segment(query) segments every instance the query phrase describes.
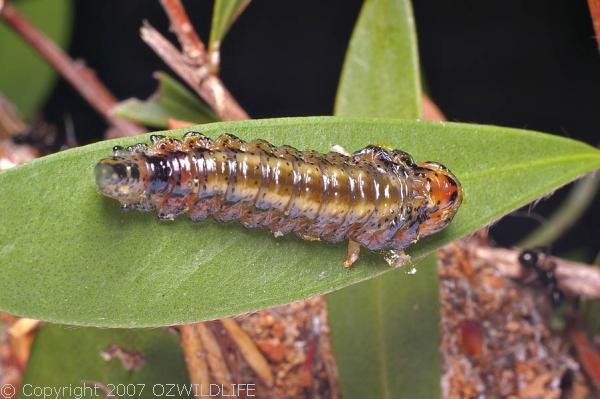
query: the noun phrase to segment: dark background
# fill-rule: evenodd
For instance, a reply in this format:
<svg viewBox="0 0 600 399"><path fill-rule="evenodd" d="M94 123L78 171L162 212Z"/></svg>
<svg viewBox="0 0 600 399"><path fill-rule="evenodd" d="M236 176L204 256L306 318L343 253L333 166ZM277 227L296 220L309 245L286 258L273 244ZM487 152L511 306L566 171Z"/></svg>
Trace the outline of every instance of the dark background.
<svg viewBox="0 0 600 399"><path fill-rule="evenodd" d="M452 121L483 123L539 130L575 138L595 145L599 144L600 61L586 0L527 1L507 0L501 2L421 0L414 3L424 81L432 98ZM255 118L331 114L339 75L348 41L362 2L358 0L302 1L254 0L230 32L222 46L222 78L243 107ZM168 69L139 38L138 29L145 18L165 34L168 29L167 20L157 0L76 1L76 19L70 51L72 56L85 59L118 98L138 97L144 98L152 93L156 86L152 71ZM59 81L44 111L47 120L61 127L67 114L73 119L78 140L83 143L99 140L107 125L65 82ZM600 250L600 200L596 202L579 223L552 248L553 253L579 252L588 261ZM493 237L504 246L514 242L537 225L535 221L509 216L492 228ZM210 24L212 1L186 1L187 9L201 36L206 40ZM568 190L563 189L532 210L546 216L561 202Z"/></svg>

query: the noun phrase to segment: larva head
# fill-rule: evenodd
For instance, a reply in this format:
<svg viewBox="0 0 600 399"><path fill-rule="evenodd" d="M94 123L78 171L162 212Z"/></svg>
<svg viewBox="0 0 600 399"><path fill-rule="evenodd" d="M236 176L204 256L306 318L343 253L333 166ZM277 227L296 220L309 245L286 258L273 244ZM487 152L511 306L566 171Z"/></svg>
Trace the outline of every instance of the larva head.
<svg viewBox="0 0 600 399"><path fill-rule="evenodd" d="M445 167L441 164L433 162L420 162L416 165L421 175L419 177L422 195L425 199L423 220L419 227L419 234L422 236L429 235L439 231L446 227L452 220L462 202L463 196L462 188L456 177Z"/></svg>
<svg viewBox="0 0 600 399"><path fill-rule="evenodd" d="M123 204L129 204L138 202L141 198L145 190L142 177L145 173L145 164L138 154L132 153L119 155L103 159L95 166L96 183L100 191L103 195L116 199Z"/></svg>

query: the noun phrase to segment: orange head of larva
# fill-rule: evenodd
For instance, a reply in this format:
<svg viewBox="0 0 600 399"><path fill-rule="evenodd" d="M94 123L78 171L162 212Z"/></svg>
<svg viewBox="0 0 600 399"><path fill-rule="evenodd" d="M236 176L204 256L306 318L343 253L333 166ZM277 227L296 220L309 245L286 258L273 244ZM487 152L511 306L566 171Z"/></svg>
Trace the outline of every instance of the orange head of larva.
<svg viewBox="0 0 600 399"><path fill-rule="evenodd" d="M132 203L139 201L144 192L143 181L142 176L144 163L140 161L138 154L125 154L103 159L97 163L95 169L96 181L99 191L104 195L115 199L119 201L123 204Z"/></svg>
<svg viewBox="0 0 600 399"><path fill-rule="evenodd" d="M423 211L419 231L419 235L423 236L433 234L443 229L451 222L463 200L463 194L461 186L457 178L445 167L441 164L433 162L420 162L416 164L419 171L420 192L424 200L421 210Z"/></svg>

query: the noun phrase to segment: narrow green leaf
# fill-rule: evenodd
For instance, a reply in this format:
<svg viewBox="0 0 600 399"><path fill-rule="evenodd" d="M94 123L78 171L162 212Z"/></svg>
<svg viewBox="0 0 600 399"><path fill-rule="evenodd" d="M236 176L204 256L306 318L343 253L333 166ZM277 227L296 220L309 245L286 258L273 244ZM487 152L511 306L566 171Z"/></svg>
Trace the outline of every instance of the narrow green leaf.
<svg viewBox="0 0 600 399"><path fill-rule="evenodd" d="M600 188L600 176L590 175L575 183L567 197L557 210L556 209L549 219L535 230L516 246L523 248L530 248L546 246L552 243L560 237L572 227L581 217L593 202Z"/></svg>
<svg viewBox="0 0 600 399"><path fill-rule="evenodd" d="M209 220L195 224L182 218L173 223L161 223L148 214L136 212L122 213L117 203L98 194L92 169L99 159L110 155L113 145L127 145L149 140L149 134L97 143L51 155L0 174L0 287L0 310L34 318L73 324L124 327L168 325L231 315L335 290L391 270L379 255L366 251L352 270L344 270L345 246L304 241L292 236L276 238L263 230L247 230L235 223L221 224ZM386 143L410 152L418 160L436 160L445 164L459 177L465 192L465 202L454 221L444 232L423 240L408 252L417 259L456 238L472 232L511 211L600 166L600 151L590 146L565 138L513 129L463 124L324 117L309 117L215 123L193 127L213 137L228 131L245 139L262 138L278 145L284 144L326 152L333 143L352 151L372 143ZM170 133L182 135L183 130Z"/></svg>
<svg viewBox="0 0 600 399"><path fill-rule="evenodd" d="M162 394L162 388L168 389L167 384L176 384L182 387L189 384L185 362L178 345L178 336L163 329L125 330L115 329L77 328L46 324L36 336L21 388L20 397L33 397L34 387L67 387L67 390L58 395L59 398L106 397L101 389L92 391L88 388L85 395L78 395L76 389L82 389L85 380L87 388L99 383L113 389L116 397L156 398ZM109 361L102 358L101 353L114 344L124 349L143 353L146 363L131 371L127 370L119 359L115 358ZM177 394L177 398L187 398L193 395Z"/></svg>
<svg viewBox="0 0 600 399"><path fill-rule="evenodd" d="M419 263L414 274L407 274L407 270L398 270L327 296L328 315L334 352L344 398L433 398L440 397L440 366L438 350L439 340L439 306L436 255L431 253ZM338 311L344 307L351 310L346 312Z"/></svg>
<svg viewBox="0 0 600 399"><path fill-rule="evenodd" d="M112 109L112 113L123 118L152 127L163 128L167 127L169 118L195 123L202 123L213 122L217 120L213 112L193 94L177 81L163 72L156 73L159 84L157 92L151 97L145 101L133 98L121 102Z"/></svg>
<svg viewBox="0 0 600 399"><path fill-rule="evenodd" d="M56 79L56 73L45 61L10 28L0 21L0 53L3 60L0 70L0 92L15 105L21 115L28 119L36 109L42 105L53 86ZM15 1L14 5L29 21L61 47L65 48L69 41L72 27L72 0L66 0L38 1Z"/></svg>
<svg viewBox="0 0 600 399"><path fill-rule="evenodd" d="M249 4L251 0L215 0L212 19L210 36L209 39L209 51L212 53L216 51L218 52L221 44L225 36L232 25L239 16Z"/></svg>
<svg viewBox="0 0 600 399"><path fill-rule="evenodd" d="M440 397L439 323L439 309L437 275L435 256L431 255L422 263L418 276L408 283L402 273L391 273L328 295L327 300L333 347L339 375L340 387L345 398L359 398ZM348 50L336 99L335 114L342 116L379 116L415 119L420 118L421 90L417 46L411 4L409 0L367 0L364 4Z"/></svg>
<svg viewBox="0 0 600 399"><path fill-rule="evenodd" d="M419 118L421 111L421 88L416 37L410 0L366 0L353 33L343 68L335 105L335 115L348 116Z"/></svg>

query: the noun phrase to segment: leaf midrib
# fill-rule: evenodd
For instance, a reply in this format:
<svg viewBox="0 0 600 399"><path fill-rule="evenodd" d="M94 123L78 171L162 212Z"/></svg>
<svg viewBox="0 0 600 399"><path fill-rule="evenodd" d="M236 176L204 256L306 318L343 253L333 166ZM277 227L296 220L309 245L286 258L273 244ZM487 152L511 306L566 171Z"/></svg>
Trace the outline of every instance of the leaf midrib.
<svg viewBox="0 0 600 399"><path fill-rule="evenodd" d="M514 163L506 167L490 167L477 172L470 173L466 172L462 174L462 180L467 180L484 177L498 173L502 173L526 169L530 167L549 165L549 164L558 165L568 163L572 161L585 160L589 159L596 160L600 165L600 154L586 153L584 154L580 154L568 156L551 157L536 161L519 163Z"/></svg>

